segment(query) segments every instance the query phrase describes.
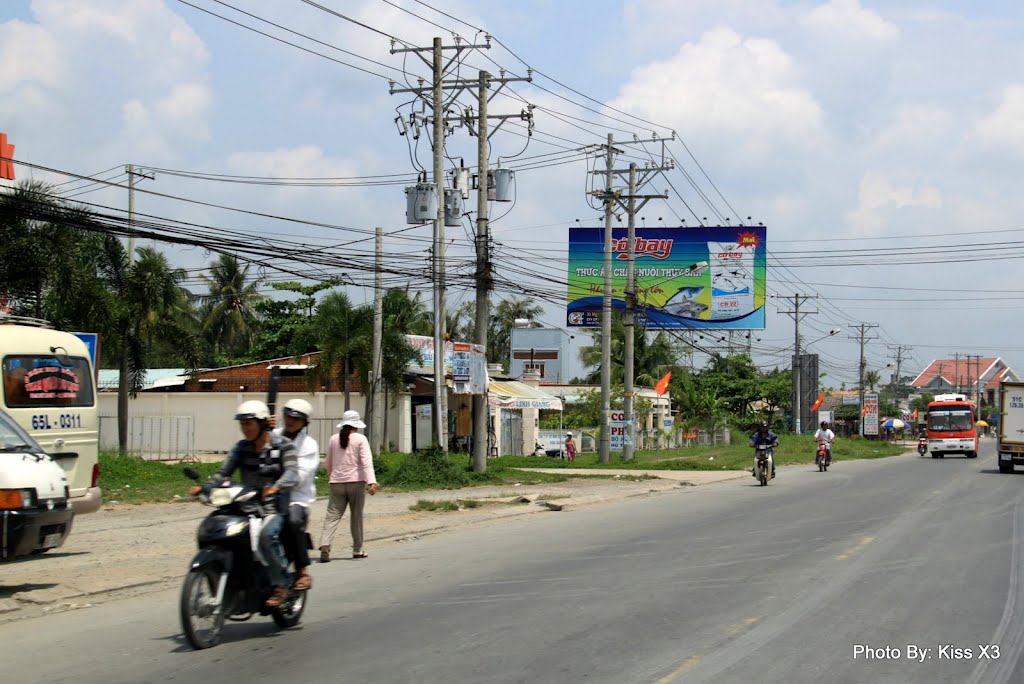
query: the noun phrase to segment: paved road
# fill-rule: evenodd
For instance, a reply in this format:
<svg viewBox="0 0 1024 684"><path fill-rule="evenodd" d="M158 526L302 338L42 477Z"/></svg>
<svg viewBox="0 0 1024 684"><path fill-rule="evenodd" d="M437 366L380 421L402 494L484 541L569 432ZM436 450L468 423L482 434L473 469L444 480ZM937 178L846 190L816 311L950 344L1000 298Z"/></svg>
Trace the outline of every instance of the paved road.
<svg viewBox="0 0 1024 684"><path fill-rule="evenodd" d="M979 459L898 457L884 460L840 463L824 475L809 467L785 468L768 488L756 487L753 478L667 492L608 506L506 520L382 548L366 561L338 561L317 568L318 583L302 629L279 633L266 619L228 626L225 644L204 653L189 652L179 636L175 592L164 592L58 615L0 625L6 676L12 681L138 682L157 681L576 682L1024 682L1024 473L998 474L990 441ZM930 650L922 663L907 656L911 645Z"/></svg>

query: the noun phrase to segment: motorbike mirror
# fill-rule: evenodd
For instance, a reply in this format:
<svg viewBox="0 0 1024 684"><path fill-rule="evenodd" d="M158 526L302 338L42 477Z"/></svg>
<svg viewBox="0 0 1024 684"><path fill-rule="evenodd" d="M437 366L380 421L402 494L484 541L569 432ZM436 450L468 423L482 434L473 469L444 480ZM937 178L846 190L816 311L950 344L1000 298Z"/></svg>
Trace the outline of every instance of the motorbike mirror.
<svg viewBox="0 0 1024 684"><path fill-rule="evenodd" d="M190 479L196 481L200 481L200 476L198 472L194 469L190 467L183 468L184 475Z"/></svg>

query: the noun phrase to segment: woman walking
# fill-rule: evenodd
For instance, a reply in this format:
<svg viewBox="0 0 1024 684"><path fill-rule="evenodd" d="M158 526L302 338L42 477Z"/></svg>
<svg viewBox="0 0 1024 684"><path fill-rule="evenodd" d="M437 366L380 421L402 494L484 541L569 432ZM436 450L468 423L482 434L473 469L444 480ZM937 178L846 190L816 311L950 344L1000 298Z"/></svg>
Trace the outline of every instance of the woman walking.
<svg viewBox="0 0 1024 684"><path fill-rule="evenodd" d="M330 438L325 465L329 477L330 497L320 540L320 562L329 562L332 542L338 525L347 507L351 507L350 528L353 544L353 558L367 558L363 547L363 511L366 492L376 494L377 486L370 447L366 437L355 431L366 427L357 411L349 410L344 413L341 421L337 426L339 432Z"/></svg>

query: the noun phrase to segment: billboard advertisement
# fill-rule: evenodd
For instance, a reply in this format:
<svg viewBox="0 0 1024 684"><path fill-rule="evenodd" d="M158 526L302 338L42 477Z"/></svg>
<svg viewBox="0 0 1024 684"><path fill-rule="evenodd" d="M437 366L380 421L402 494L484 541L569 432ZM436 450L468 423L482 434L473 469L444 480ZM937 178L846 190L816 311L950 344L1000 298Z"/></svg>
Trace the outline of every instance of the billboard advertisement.
<svg viewBox="0 0 1024 684"><path fill-rule="evenodd" d="M864 394L864 406L862 410L863 424L863 435L879 435L879 398L877 394Z"/></svg>
<svg viewBox="0 0 1024 684"><path fill-rule="evenodd" d="M766 227L636 227L634 244L636 274L638 319L649 328L680 329L763 329L765 325ZM604 288L604 228L571 228L569 232L567 327L596 327L600 325ZM612 234L612 307L623 310L629 244L626 228L614 228Z"/></svg>

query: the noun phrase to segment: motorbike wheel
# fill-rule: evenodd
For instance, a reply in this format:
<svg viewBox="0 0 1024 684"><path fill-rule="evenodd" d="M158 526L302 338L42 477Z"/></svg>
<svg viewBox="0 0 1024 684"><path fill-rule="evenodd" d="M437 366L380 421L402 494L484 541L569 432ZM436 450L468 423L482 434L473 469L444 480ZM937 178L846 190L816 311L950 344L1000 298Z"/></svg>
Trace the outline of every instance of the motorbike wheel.
<svg viewBox="0 0 1024 684"><path fill-rule="evenodd" d="M222 605L216 615L214 601L222 571L211 567L206 567L200 570L191 572L186 576L180 599L180 614L183 630L188 641L196 649L207 649L220 643L222 630L226 616L226 611Z"/></svg>
<svg viewBox="0 0 1024 684"><path fill-rule="evenodd" d="M306 591L293 591L289 601L272 610L271 615L275 623L280 627L284 629L295 627L299 622L304 611L307 593Z"/></svg>

